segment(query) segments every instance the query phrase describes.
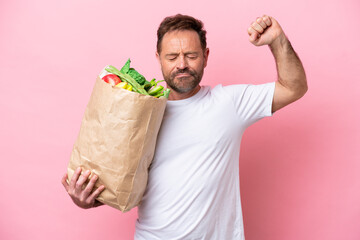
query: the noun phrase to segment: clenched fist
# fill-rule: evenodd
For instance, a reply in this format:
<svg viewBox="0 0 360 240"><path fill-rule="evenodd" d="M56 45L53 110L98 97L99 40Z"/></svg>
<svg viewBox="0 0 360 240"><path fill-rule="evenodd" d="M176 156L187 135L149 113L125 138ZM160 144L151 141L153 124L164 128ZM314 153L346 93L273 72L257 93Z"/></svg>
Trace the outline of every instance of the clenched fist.
<svg viewBox="0 0 360 240"><path fill-rule="evenodd" d="M286 39L286 37L281 27L277 21L273 18L269 16L265 15L262 16L264 17L260 17L255 20L257 21L252 22L252 23L248 29L249 39L250 42L256 46L269 45L271 48L271 45L275 44L278 42L280 43L281 41Z"/></svg>

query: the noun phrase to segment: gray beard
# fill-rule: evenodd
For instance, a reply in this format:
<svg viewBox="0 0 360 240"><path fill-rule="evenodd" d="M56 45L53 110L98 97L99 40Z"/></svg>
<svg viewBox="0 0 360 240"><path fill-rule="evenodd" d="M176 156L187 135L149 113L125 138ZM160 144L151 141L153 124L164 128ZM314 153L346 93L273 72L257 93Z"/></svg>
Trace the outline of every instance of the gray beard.
<svg viewBox="0 0 360 240"><path fill-rule="evenodd" d="M202 70L199 74L194 71L191 71L187 69L183 69L173 73L173 74L170 75L170 77L165 77L164 73L163 75L165 80L168 86L169 87L176 92L181 93L186 93L191 91L197 87L201 81L203 74L203 68ZM174 80L177 74L181 74L182 73L186 73L190 74L193 79L193 81L189 82L185 85L186 86L175 83ZM182 78L178 78L178 80L182 81L182 79L186 80L190 77L180 77Z"/></svg>

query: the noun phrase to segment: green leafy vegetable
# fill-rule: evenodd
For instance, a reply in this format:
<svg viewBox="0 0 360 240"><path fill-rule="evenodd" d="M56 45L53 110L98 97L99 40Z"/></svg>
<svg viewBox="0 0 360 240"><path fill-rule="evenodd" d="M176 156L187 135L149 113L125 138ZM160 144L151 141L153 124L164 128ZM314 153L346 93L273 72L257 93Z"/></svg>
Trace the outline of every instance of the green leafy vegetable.
<svg viewBox="0 0 360 240"><path fill-rule="evenodd" d="M157 83L163 82L165 80L156 81L155 77L150 82L145 79L145 77L138 72L133 68L130 67L131 60L128 59L124 66L119 70L113 66L109 65L105 70L120 77L122 81L127 83L132 87L132 91L137 92L141 94L153 96L157 98L163 96L168 98L171 89L167 89Z"/></svg>
<svg viewBox="0 0 360 240"><path fill-rule="evenodd" d="M125 74L120 71L113 66L109 65L105 70L111 73L118 75L122 80L126 82L132 86L134 91L145 95L149 95L145 89L139 84L130 76L127 74Z"/></svg>
<svg viewBox="0 0 360 240"><path fill-rule="evenodd" d="M164 89L164 87L160 85L156 85L158 86L155 86L147 92L149 93L149 94L153 96L155 96L159 93Z"/></svg>
<svg viewBox="0 0 360 240"><path fill-rule="evenodd" d="M126 73L128 74L134 79L141 85L144 85L146 80L144 76L137 72L134 68L130 68L128 72Z"/></svg>
<svg viewBox="0 0 360 240"><path fill-rule="evenodd" d="M123 67L122 67L120 71L121 73L130 75L133 79L141 85L143 85L147 82L144 76L142 75L133 68L130 68L130 65L131 61L129 58Z"/></svg>
<svg viewBox="0 0 360 240"><path fill-rule="evenodd" d="M131 62L130 57L125 64L121 69L120 72L124 74L127 74L130 68L130 64Z"/></svg>
<svg viewBox="0 0 360 240"><path fill-rule="evenodd" d="M170 89L165 89L163 92L163 96L168 99L170 93Z"/></svg>

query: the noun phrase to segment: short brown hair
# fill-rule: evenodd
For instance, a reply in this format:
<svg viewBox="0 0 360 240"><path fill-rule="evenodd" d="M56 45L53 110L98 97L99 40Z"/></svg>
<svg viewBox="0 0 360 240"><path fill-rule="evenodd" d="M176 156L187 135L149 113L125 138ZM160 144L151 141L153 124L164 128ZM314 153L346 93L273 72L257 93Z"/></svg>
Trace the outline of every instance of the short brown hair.
<svg viewBox="0 0 360 240"><path fill-rule="evenodd" d="M202 27L204 27L203 23L199 20L187 15L178 14L173 16L167 17L162 21L157 31L157 52L160 53L161 51L161 43L164 36L167 32L169 32L179 30L194 30L198 34L203 51L204 50L205 50L207 45L206 40L206 30Z"/></svg>

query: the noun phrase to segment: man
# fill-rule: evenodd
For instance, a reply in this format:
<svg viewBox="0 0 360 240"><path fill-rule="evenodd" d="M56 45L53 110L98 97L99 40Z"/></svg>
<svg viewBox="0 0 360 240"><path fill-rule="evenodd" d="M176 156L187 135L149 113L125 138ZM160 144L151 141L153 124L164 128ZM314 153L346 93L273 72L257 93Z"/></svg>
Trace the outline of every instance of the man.
<svg viewBox="0 0 360 240"><path fill-rule="evenodd" d="M275 58L279 79L274 83L258 85L247 85L217 86L213 89L199 85L209 56L209 50L206 46L206 33L201 22L189 16L177 15L164 19L158 30L158 39L156 56L161 66L162 73L171 92L159 134L154 158L150 168L147 188L138 211L135 239L244 239L239 183L239 157L242 134L249 125L295 101L302 97L307 92L307 83L305 73L301 62L277 21L273 18L265 15L256 19L248 29L249 41L256 46L268 45ZM69 185L64 175L62 182L73 200L79 207L87 208L99 205L95 199L105 187L102 186L92 191L96 180L96 175L82 188L90 172L80 175L81 169L77 169Z"/></svg>

